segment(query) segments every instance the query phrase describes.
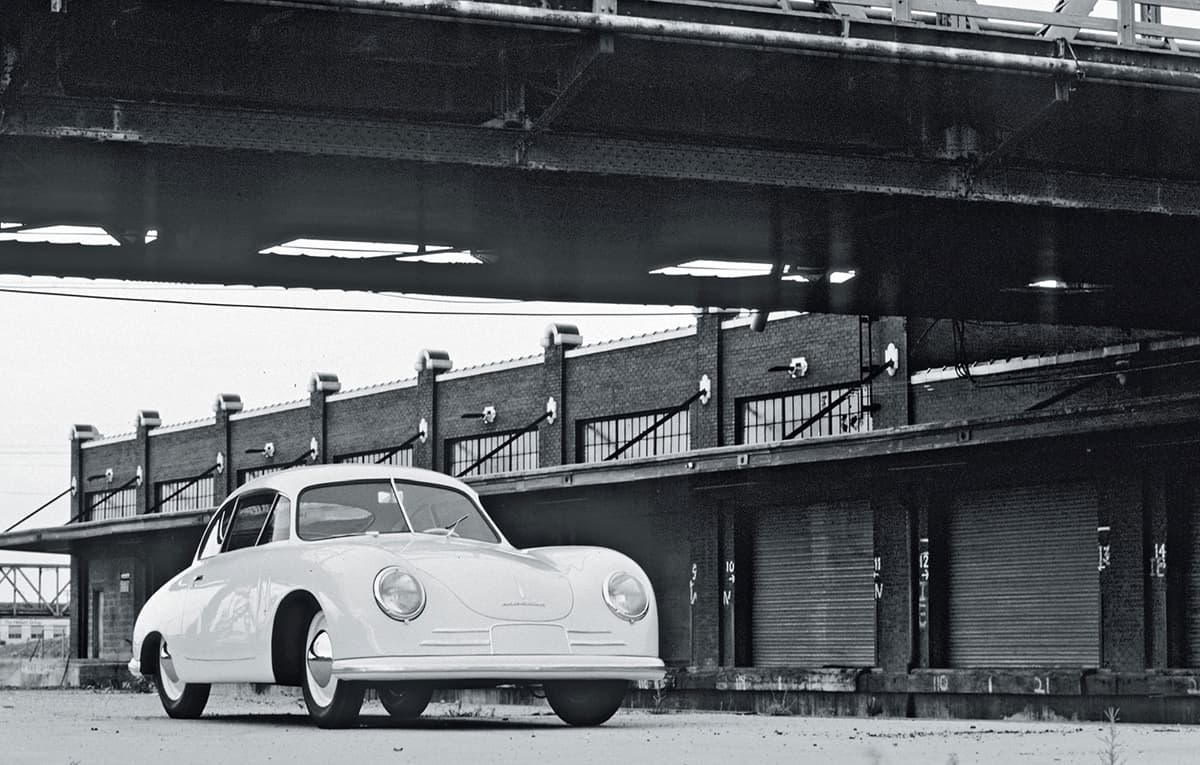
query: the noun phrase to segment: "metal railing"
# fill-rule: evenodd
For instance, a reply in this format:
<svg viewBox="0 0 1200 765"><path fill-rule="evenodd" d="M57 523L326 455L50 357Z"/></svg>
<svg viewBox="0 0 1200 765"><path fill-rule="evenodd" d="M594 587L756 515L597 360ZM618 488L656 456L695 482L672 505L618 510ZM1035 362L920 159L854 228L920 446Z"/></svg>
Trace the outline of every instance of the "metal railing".
<svg viewBox="0 0 1200 765"><path fill-rule="evenodd" d="M834 15L853 22L863 20L946 27L983 32L999 32L1045 38L1086 39L1129 47L1135 46L1200 53L1200 19L1189 15L1200 10L1199 0L1170 0L1145 4L1130 0L1043 0L1043 9L977 3L972 0L826 0L648 0L665 5L707 6L769 13ZM351 8L372 13L440 16L490 22L594 28L598 31L638 33L636 29L626 29L630 19L638 19L620 9L621 0L594 0L592 12L528 7L517 0L448 0L439 4L422 0L307 0L306 7L339 10ZM675 22L648 18L662 34L669 35ZM235 4L275 5L279 0L225 0ZM601 16L606 23L588 21Z"/></svg>
<svg viewBox="0 0 1200 765"><path fill-rule="evenodd" d="M70 566L49 564L0 563L0 616L14 616L33 617L37 616L62 617L67 613L71 601L70 585L71 581Z"/></svg>

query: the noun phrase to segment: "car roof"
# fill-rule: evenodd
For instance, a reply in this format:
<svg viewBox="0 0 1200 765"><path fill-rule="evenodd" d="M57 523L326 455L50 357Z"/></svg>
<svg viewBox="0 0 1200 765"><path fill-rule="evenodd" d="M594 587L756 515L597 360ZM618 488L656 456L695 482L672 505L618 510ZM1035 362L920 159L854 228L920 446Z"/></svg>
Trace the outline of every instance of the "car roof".
<svg viewBox="0 0 1200 765"><path fill-rule="evenodd" d="M385 480L392 479L438 485L466 492L473 497L478 496L471 488L461 481L445 474L426 469L388 465L335 464L298 467L270 473L254 479L239 487L234 494L239 494L258 489L272 489L282 491L294 497L301 490L312 485L332 482L366 480Z"/></svg>

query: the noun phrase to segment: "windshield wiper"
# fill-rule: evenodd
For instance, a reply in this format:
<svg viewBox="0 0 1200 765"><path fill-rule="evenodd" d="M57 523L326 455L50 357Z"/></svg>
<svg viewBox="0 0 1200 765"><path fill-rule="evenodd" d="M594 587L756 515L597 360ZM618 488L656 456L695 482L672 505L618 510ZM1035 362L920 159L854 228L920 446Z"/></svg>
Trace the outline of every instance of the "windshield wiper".
<svg viewBox="0 0 1200 765"><path fill-rule="evenodd" d="M455 532L456 527L463 521L467 519L471 515L468 513L457 519L457 520L445 527L447 537Z"/></svg>

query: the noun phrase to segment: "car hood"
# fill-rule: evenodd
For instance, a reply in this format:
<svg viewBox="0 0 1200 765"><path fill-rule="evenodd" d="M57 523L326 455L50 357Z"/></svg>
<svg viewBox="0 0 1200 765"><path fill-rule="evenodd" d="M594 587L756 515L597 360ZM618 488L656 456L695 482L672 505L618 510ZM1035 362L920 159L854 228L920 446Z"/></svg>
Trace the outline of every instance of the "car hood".
<svg viewBox="0 0 1200 765"><path fill-rule="evenodd" d="M459 539L413 534L398 538L376 538L379 545L393 552L419 574L437 580L449 590L469 609L488 618L513 621L549 621L564 619L573 609L573 590L566 572L545 559L510 547Z"/></svg>

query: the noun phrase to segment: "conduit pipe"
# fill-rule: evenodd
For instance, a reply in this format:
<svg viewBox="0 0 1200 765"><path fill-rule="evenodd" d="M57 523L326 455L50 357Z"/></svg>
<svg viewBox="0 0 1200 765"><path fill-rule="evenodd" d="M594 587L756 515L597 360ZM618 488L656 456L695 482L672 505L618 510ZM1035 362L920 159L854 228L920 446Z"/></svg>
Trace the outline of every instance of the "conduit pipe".
<svg viewBox="0 0 1200 765"><path fill-rule="evenodd" d="M1200 89L1200 73L1105 62L1080 63L1073 59L911 43L657 19L623 15L546 9L471 0L224 0L233 3L316 9L342 9L411 16L422 16L608 34L677 39L795 53L812 53L852 58L1014 72L1066 78L1086 77L1090 80L1103 80L1188 89Z"/></svg>

